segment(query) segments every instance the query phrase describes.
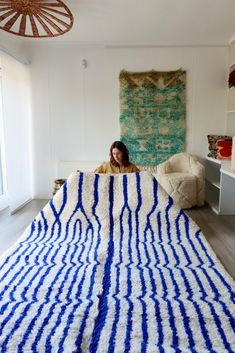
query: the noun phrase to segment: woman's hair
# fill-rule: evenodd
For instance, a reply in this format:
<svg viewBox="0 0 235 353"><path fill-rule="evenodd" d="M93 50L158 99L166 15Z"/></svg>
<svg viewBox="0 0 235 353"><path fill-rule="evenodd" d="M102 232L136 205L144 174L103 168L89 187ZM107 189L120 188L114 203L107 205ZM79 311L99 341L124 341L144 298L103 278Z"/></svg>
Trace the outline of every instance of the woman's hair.
<svg viewBox="0 0 235 353"><path fill-rule="evenodd" d="M110 161L114 166L118 166L118 164L115 160L112 153L113 149L116 148L122 152L122 162L124 166L129 166L130 164L129 157L129 153L127 148L124 143L123 143L120 141L114 141L110 148Z"/></svg>

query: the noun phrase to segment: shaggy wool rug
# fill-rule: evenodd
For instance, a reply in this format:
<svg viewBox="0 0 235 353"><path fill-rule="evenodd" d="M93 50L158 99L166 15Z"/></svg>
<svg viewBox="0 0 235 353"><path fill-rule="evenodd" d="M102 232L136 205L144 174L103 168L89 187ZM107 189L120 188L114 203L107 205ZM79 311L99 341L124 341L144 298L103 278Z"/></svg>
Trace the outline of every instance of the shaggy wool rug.
<svg viewBox="0 0 235 353"><path fill-rule="evenodd" d="M103 175L91 173L73 173L55 196L37 216L19 241L1 258L0 271L0 352L15 353L110 352L167 352L198 352L235 352L235 284L219 262L197 225L180 209L174 205L172 200L161 188L151 174L143 172L138 174Z"/></svg>

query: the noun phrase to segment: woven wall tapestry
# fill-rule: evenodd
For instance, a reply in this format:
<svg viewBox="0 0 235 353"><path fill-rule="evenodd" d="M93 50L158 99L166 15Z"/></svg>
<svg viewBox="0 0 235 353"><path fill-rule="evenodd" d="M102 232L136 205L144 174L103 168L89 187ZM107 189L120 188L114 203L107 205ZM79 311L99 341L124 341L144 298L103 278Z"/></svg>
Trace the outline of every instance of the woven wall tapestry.
<svg viewBox="0 0 235 353"><path fill-rule="evenodd" d="M175 71L163 72L154 71L134 73L121 71L119 78L120 82L120 129L121 139L129 149L131 160L138 165L156 165L166 160L171 156L176 153L184 151L185 145L185 128L186 106L185 99L186 71L180 70Z"/></svg>

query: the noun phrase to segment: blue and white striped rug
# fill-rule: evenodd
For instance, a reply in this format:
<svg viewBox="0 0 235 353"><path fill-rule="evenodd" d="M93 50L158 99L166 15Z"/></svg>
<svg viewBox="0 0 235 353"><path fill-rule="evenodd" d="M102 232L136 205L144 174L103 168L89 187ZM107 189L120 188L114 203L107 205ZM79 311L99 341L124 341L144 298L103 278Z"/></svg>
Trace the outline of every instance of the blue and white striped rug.
<svg viewBox="0 0 235 353"><path fill-rule="evenodd" d="M73 173L63 187L37 216L18 243L1 258L0 271L0 353L27 353L124 352L167 352L198 352L235 352L235 285L214 254L197 225L193 222L174 204L149 173L122 175L106 175Z"/></svg>

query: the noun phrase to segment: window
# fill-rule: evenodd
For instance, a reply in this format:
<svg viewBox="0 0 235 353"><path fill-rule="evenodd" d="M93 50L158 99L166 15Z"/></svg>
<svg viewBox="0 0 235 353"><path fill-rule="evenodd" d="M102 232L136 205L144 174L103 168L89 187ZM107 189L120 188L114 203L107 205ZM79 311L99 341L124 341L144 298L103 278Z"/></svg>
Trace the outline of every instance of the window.
<svg viewBox="0 0 235 353"><path fill-rule="evenodd" d="M3 181L2 172L2 168L1 153L1 147L0 150L0 196L4 195L3 194Z"/></svg>
<svg viewBox="0 0 235 353"><path fill-rule="evenodd" d="M0 210L8 206L7 190L6 185L6 176L5 169L4 142L3 120L2 107L2 84L1 75L0 77Z"/></svg>

